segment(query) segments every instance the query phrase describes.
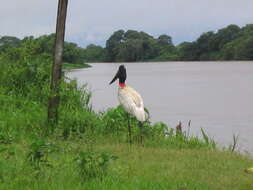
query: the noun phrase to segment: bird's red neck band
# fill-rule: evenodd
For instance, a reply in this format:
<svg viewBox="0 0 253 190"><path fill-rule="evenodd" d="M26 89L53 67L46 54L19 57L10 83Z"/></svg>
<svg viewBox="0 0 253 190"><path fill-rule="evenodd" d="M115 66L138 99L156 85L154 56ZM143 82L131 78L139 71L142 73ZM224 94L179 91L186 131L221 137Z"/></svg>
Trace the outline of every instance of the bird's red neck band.
<svg viewBox="0 0 253 190"><path fill-rule="evenodd" d="M119 83L119 85L122 89L123 88L127 85L124 83Z"/></svg>

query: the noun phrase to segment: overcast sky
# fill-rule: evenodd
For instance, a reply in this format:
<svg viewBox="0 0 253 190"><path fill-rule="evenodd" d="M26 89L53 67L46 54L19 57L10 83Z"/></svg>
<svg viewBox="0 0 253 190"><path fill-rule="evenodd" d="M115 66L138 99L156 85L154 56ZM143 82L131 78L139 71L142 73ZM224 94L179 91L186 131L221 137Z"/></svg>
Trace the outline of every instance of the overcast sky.
<svg viewBox="0 0 253 190"><path fill-rule="evenodd" d="M171 35L175 44L185 41L191 41L196 39L200 34L211 30L215 31L230 24L236 24L243 27L246 24L253 23L253 0L69 0L66 34L66 40L78 43L81 47L91 43L104 45L106 40L113 32L119 29L132 29L146 32L156 37L162 34L166 34ZM55 30L57 7L58 0L11 0L5 1L3 0L0 7L0 36L7 35L12 35L21 38L25 36L32 35L37 36L45 34L53 33Z"/></svg>

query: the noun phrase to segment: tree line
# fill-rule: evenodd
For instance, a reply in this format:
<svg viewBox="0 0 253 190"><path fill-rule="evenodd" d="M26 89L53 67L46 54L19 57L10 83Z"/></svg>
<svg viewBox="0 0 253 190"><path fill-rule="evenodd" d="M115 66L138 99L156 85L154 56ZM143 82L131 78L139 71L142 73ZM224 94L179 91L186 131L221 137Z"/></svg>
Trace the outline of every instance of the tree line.
<svg viewBox="0 0 253 190"><path fill-rule="evenodd" d="M128 62L151 61L195 61L228 60L253 60L253 24L249 24L243 27L240 27L236 25L230 25L215 32L211 31L201 34L194 42L184 42L174 46L171 36L164 34L156 38L142 31L128 30L127 31L121 30L115 31L106 42L105 47L92 44L88 45L86 48L79 47L77 44L69 42L65 42L64 47L63 61L70 63L97 62ZM32 42L34 45L34 53L41 54L53 54L54 34L44 35L37 38L32 37L26 37L21 40L15 37L9 36L4 36L0 38L0 53L6 52L8 51L13 53L28 41Z"/></svg>

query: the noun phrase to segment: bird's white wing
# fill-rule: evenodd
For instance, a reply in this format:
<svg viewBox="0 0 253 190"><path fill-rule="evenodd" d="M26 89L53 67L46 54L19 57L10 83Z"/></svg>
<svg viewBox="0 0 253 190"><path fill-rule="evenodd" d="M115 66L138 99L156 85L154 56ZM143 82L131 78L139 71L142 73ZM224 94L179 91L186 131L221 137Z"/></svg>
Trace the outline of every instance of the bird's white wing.
<svg viewBox="0 0 253 190"><path fill-rule="evenodd" d="M123 88L119 88L118 95L119 101L123 106L125 110L129 113L133 115L140 121L145 121L145 115L144 106L142 98L138 92L136 92L133 88L126 86L128 87Z"/></svg>
<svg viewBox="0 0 253 190"><path fill-rule="evenodd" d="M136 107L141 108L139 107L144 107L143 102L141 95L132 88L131 87L127 87L126 89L128 94L129 94L130 98L131 96L134 103L135 103Z"/></svg>

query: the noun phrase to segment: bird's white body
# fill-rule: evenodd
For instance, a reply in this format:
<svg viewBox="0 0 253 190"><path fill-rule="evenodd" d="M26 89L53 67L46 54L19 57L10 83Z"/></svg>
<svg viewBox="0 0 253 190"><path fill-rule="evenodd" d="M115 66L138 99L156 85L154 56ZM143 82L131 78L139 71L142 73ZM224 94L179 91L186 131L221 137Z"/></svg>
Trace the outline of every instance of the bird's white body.
<svg viewBox="0 0 253 190"><path fill-rule="evenodd" d="M118 93L118 99L120 103L124 107L125 111L134 116L140 121L143 122L146 120L146 114L144 108L144 104L141 95L132 88L128 86L124 86L124 87L119 86Z"/></svg>

